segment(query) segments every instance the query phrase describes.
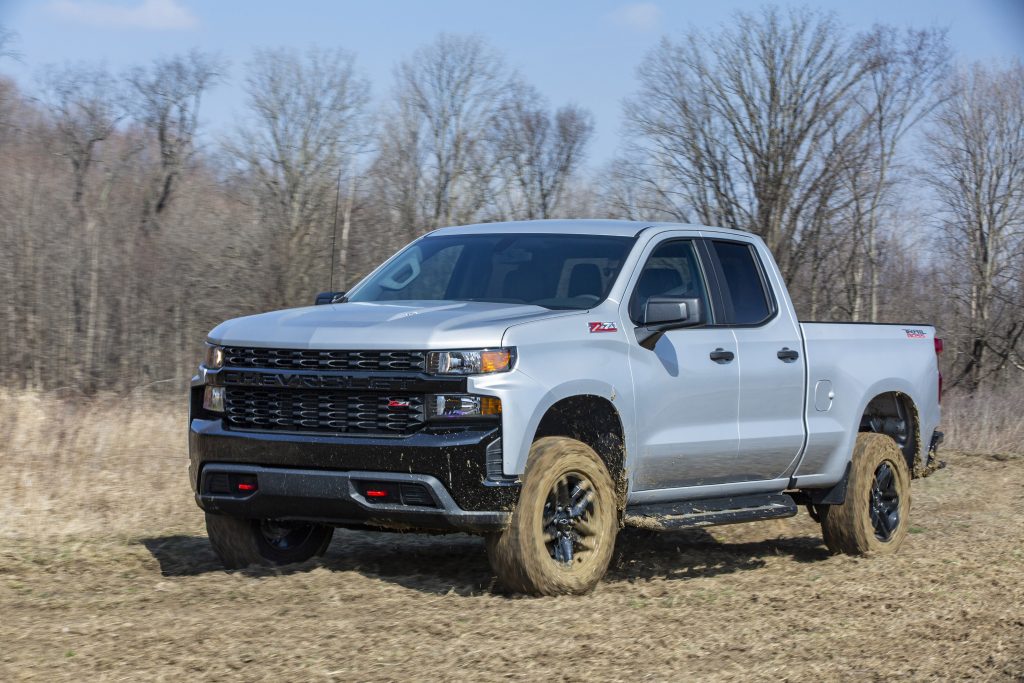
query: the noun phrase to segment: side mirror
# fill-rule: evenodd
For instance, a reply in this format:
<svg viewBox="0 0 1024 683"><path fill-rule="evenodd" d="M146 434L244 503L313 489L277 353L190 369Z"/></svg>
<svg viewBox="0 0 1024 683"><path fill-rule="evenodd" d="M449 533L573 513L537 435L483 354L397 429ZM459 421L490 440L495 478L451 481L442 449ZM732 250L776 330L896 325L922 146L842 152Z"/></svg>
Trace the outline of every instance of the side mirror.
<svg viewBox="0 0 1024 683"><path fill-rule="evenodd" d="M638 341L642 347L653 350L658 341L665 331L687 327L693 327L705 324L706 318L700 299L696 298L662 297L651 297L648 301L645 308L641 327L636 328L636 333Z"/></svg>
<svg viewBox="0 0 1024 683"><path fill-rule="evenodd" d="M321 292L316 295L314 305L323 305L339 303L343 303L347 300L344 291L336 292L329 292Z"/></svg>

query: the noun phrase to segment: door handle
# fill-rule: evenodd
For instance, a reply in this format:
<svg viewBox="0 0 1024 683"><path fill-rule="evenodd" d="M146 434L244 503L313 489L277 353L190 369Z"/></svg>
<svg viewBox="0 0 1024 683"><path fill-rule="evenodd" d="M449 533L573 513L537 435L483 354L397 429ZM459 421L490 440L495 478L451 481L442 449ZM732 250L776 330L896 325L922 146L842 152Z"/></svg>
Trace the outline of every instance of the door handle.
<svg viewBox="0 0 1024 683"><path fill-rule="evenodd" d="M785 347L777 352L777 357L784 362L791 363L799 359L799 355L798 351L789 349L788 347Z"/></svg>
<svg viewBox="0 0 1024 683"><path fill-rule="evenodd" d="M724 350L724 349L720 347L712 351L709 356L711 360L720 364L728 363L734 360L735 356L733 352Z"/></svg>

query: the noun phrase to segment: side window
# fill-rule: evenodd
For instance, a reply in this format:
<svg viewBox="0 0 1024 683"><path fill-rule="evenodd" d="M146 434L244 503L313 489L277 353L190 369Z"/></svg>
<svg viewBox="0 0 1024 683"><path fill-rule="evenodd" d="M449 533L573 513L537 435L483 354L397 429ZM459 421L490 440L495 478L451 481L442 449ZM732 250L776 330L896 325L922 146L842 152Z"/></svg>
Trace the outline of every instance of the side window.
<svg viewBox="0 0 1024 683"><path fill-rule="evenodd" d="M731 303L732 313L731 324L756 324L765 320L771 315L772 309L761 270L752 246L746 243L722 241L712 241L725 281L722 294L726 301Z"/></svg>
<svg viewBox="0 0 1024 683"><path fill-rule="evenodd" d="M704 311L709 311L707 293L694 244L689 240L678 240L664 243L656 247L645 264L635 287L629 308L630 316L634 323L639 324L648 301L652 297L661 296L687 298L699 298Z"/></svg>

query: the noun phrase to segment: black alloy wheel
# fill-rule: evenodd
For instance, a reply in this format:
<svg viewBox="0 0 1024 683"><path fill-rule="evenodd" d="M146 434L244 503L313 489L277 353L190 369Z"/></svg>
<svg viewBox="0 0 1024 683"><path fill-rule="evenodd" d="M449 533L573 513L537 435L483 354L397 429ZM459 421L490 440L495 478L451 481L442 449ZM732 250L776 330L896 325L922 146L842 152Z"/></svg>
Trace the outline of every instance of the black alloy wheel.
<svg viewBox="0 0 1024 683"><path fill-rule="evenodd" d="M579 473L572 472L559 479L550 490L544 506L543 521L543 531L545 545L552 559L564 565L571 565L574 560L579 561L583 559L583 555L593 548L589 540L596 533L589 521L594 512L594 499L593 486L589 480Z"/></svg>
<svg viewBox="0 0 1024 683"><path fill-rule="evenodd" d="M313 523L250 519L225 515L206 513L206 527L211 544L227 569L240 569L251 565L274 566L303 562L326 551L333 534L333 527Z"/></svg>
<svg viewBox="0 0 1024 683"><path fill-rule="evenodd" d="M274 552L284 556L295 551L310 540L317 530L317 525L306 523L290 523L269 519L259 520L259 532L261 542Z"/></svg>
<svg viewBox="0 0 1024 683"><path fill-rule="evenodd" d="M908 533L912 493L910 488L911 476L906 460L893 438L886 434L862 431L857 436L847 477L845 500L841 503L816 506L825 542L832 552L859 555L870 553L888 554L896 552L905 540Z"/></svg>
<svg viewBox="0 0 1024 683"><path fill-rule="evenodd" d="M606 572L612 555L618 528L618 498L614 483L605 463L589 445L568 437L552 436L538 439L533 443L522 479L520 495L506 529L487 535L487 554L502 590L536 595L584 594L594 589Z"/></svg>
<svg viewBox="0 0 1024 683"><path fill-rule="evenodd" d="M871 521L876 538L881 541L886 542L891 539L894 531L899 527L900 517L900 504L899 493L895 474L891 463L887 461L881 463L875 471L870 493L870 511Z"/></svg>

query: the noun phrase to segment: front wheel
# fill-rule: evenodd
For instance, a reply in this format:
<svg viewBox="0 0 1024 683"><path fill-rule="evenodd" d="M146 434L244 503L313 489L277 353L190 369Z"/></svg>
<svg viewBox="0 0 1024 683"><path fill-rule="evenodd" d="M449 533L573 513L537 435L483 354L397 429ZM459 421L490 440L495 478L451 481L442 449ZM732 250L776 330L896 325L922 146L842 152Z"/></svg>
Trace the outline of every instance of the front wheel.
<svg viewBox="0 0 1024 683"><path fill-rule="evenodd" d="M209 539L216 553L227 569L238 569L253 565L275 566L302 562L325 552L333 534L333 527L309 523L268 520L256 520L206 513L206 525Z"/></svg>
<svg viewBox="0 0 1024 683"><path fill-rule="evenodd" d="M500 583L512 591L535 595L581 594L592 590L605 574L611 557L618 526L614 485L606 467L594 450L582 442L564 437L545 437L535 442L531 448L518 504L513 512L509 528L488 537L488 557Z"/></svg>
<svg viewBox="0 0 1024 683"><path fill-rule="evenodd" d="M855 554L895 552L905 540L908 528L911 497L910 486L911 477L906 460L896 442L887 435L874 433L860 433L857 438L848 482L845 502L840 505L820 506L819 511L824 540L829 549L836 553Z"/></svg>

